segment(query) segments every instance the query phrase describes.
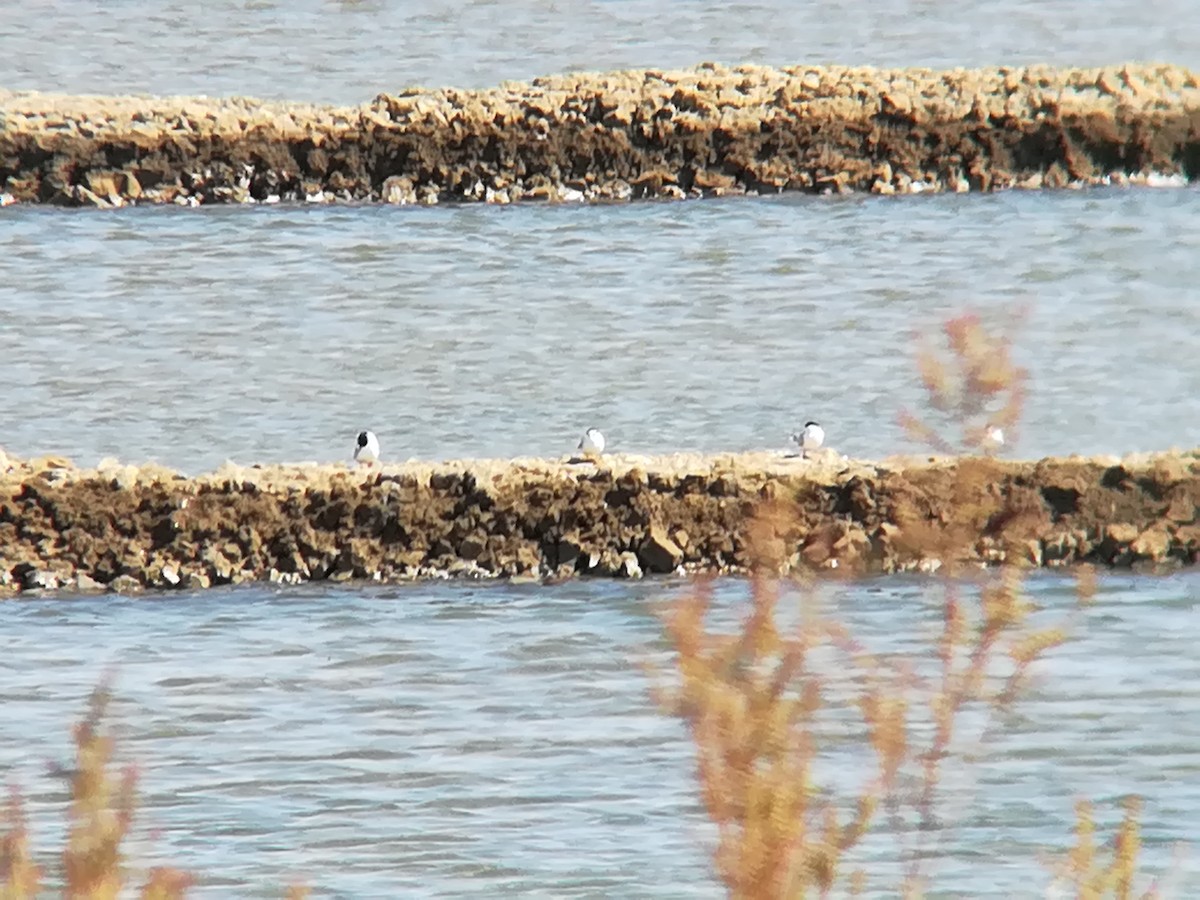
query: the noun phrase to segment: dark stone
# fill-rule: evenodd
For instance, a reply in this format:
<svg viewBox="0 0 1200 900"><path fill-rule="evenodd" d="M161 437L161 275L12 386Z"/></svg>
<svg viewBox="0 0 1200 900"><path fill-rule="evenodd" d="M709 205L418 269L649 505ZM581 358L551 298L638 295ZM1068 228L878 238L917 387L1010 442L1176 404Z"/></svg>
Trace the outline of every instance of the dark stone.
<svg viewBox="0 0 1200 900"><path fill-rule="evenodd" d="M460 559L470 561L477 560L483 552L486 546L486 537L481 535L475 535L473 534L463 539L459 546L458 555Z"/></svg>
<svg viewBox="0 0 1200 900"><path fill-rule="evenodd" d="M681 563L683 558L683 550L667 535L666 531L658 527L653 527L649 535L642 543L638 551L638 558L641 564L647 571L664 574L674 572Z"/></svg>
<svg viewBox="0 0 1200 900"><path fill-rule="evenodd" d="M1061 519L1065 516L1075 514L1079 508L1080 491L1074 489L1051 486L1042 487L1041 493L1046 502L1052 508L1056 520Z"/></svg>

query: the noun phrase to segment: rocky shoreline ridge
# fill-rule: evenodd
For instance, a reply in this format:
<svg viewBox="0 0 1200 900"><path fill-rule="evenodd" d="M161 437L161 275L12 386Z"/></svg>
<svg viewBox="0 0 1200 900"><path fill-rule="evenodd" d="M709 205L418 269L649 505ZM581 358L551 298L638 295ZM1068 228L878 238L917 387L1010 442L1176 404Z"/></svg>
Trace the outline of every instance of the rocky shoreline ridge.
<svg viewBox="0 0 1200 900"><path fill-rule="evenodd" d="M935 570L945 564L1055 566L1084 562L1117 567L1191 565L1200 558L1200 454L1200 450L1130 456L1004 461L986 457L898 458L880 462L849 460L830 452L808 460L771 453L605 457L600 461L531 459L419 462L356 468L339 465L224 466L212 473L190 478L156 465L134 466L107 460L92 470L52 457L19 461L0 454L0 591L190 589L259 580L281 582L363 579L633 577L651 573L741 573L760 566L841 575Z"/></svg>
<svg viewBox="0 0 1200 900"><path fill-rule="evenodd" d="M1200 178L1200 77L1178 66L1127 64L1092 69L1039 66L947 70L801 66L781 68L705 64L686 70L566 74L482 90L412 88L353 107L232 99L77 96L0 90L0 204L35 203L108 207L147 203L204 204L290 201L420 203L455 201L614 201L792 191L902 193L1053 187L1107 183L1183 183Z"/></svg>

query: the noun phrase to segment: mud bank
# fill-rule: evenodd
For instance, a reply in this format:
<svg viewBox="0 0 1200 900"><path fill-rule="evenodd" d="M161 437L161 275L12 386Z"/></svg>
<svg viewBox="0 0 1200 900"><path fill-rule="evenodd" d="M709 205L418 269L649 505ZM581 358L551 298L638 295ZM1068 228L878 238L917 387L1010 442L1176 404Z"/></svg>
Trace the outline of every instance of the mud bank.
<svg viewBox="0 0 1200 900"><path fill-rule="evenodd" d="M281 200L435 203L441 201L610 200L792 191L890 193L1048 187L1168 177L1178 181L1200 178L1200 78L1186 69L1165 65L1121 65L1098 69L1031 67L941 71L830 67L705 66L687 70L565 75L478 91L415 88L356 107L271 103L247 99L97 97L0 92L0 201L106 206L142 203L270 202Z"/></svg>
<svg viewBox="0 0 1200 900"><path fill-rule="evenodd" d="M253 580L284 581L461 577L628 577L680 571L740 572L759 565L850 574L936 568L951 563L1053 566L1086 561L1110 566L1194 564L1200 555L1200 457L1199 451L1128 458L1070 458L1018 463L981 458L873 462L784 458L777 455L614 457L597 464L536 459L403 465L357 470L339 466L227 467L193 479L159 468L105 464L94 470L72 468L65 460L0 461L0 590L194 588Z"/></svg>

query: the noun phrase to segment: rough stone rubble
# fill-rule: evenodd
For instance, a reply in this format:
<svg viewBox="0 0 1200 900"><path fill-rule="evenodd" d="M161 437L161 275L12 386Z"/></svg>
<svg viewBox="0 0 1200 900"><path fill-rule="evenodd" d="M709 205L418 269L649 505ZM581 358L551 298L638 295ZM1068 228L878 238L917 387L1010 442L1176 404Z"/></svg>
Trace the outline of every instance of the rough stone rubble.
<svg viewBox="0 0 1200 900"><path fill-rule="evenodd" d="M848 461L836 455L805 461L768 454L650 457L616 456L594 463L530 459L408 464L357 469L328 465L227 467L192 479L156 466L135 467L106 462L96 469L77 469L62 459L0 460L0 591L196 588L254 580L282 581L467 577L555 578L573 576L629 577L682 571L742 572L758 566L851 575L972 564L1064 565L1081 561L1113 566L1194 564L1200 555L1200 451L1126 458L1072 458L1021 462L968 458Z"/></svg>
<svg viewBox="0 0 1200 900"><path fill-rule="evenodd" d="M0 91L0 202L106 206L146 203L381 201L399 203L619 200L789 191L902 193L1048 187L1132 181L1179 184L1200 177L1200 79L1185 68L1167 65L1119 65L1103 68L1004 67L982 70L875 69L864 67L724 67L708 64L687 70L562 75L480 91L414 88L352 108L236 99L72 96Z"/></svg>

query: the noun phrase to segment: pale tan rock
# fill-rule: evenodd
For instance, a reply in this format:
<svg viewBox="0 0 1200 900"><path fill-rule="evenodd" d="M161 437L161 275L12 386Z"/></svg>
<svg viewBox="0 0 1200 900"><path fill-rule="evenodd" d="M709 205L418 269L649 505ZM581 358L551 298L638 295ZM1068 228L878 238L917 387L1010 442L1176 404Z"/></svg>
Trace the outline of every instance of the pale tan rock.
<svg viewBox="0 0 1200 900"><path fill-rule="evenodd" d="M1124 545L1129 544L1136 540L1139 535L1139 530L1136 525L1128 523L1114 523L1106 527L1105 532L1107 538L1116 544Z"/></svg>
<svg viewBox="0 0 1200 900"><path fill-rule="evenodd" d="M107 586L107 590L112 593L129 594L139 593L143 590L143 586L140 581L128 574L120 574L110 581Z"/></svg>
<svg viewBox="0 0 1200 900"><path fill-rule="evenodd" d="M100 197L107 197L119 193L118 186L119 174L104 170L88 172L86 177L89 189Z"/></svg>
<svg viewBox="0 0 1200 900"><path fill-rule="evenodd" d="M86 592L96 592L104 590L105 586L94 578L89 573L81 572L75 576L75 585L76 589Z"/></svg>
<svg viewBox="0 0 1200 900"><path fill-rule="evenodd" d="M1136 537L1132 543L1130 549L1138 558L1157 562L1166 559L1172 546L1172 537L1169 531L1163 527L1154 527L1143 532Z"/></svg>
<svg viewBox="0 0 1200 900"><path fill-rule="evenodd" d="M71 190L71 196L74 201L82 205L104 208L110 207L110 203L103 197L91 190L80 185L75 185Z"/></svg>

